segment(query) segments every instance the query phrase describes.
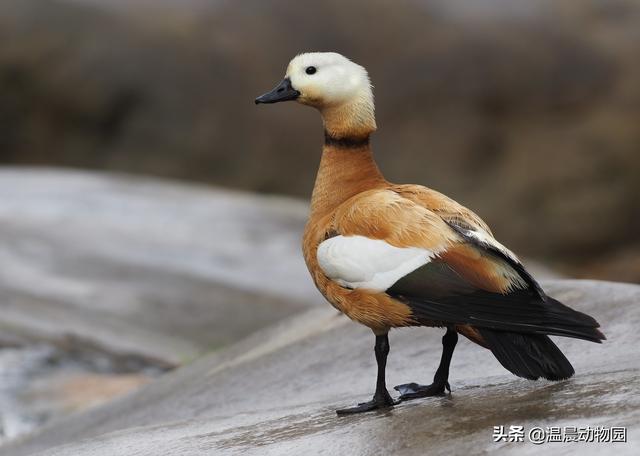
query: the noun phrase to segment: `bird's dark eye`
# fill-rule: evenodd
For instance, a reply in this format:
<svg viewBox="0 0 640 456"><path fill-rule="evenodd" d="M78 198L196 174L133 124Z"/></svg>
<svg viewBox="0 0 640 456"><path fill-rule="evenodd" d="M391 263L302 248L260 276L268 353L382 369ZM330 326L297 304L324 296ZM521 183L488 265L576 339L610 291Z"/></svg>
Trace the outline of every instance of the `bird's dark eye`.
<svg viewBox="0 0 640 456"><path fill-rule="evenodd" d="M316 67L312 66L310 66L305 69L306 74L310 75L315 74L317 70Z"/></svg>

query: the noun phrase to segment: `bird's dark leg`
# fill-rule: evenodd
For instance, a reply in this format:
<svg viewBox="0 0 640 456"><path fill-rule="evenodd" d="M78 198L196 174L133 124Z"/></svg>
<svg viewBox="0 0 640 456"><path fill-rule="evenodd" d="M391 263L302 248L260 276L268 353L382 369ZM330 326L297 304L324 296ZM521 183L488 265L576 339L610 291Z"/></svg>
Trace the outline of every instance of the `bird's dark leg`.
<svg viewBox="0 0 640 456"><path fill-rule="evenodd" d="M458 338L457 332L452 328L448 328L442 339L443 349L440 364L435 374L433 383L429 385L420 385L415 383L411 383L395 386L395 388L400 394L400 400L406 400L423 397L441 395L445 394L445 390L451 391L448 381L450 363Z"/></svg>
<svg viewBox="0 0 640 456"><path fill-rule="evenodd" d="M337 415L342 415L360 413L382 408L390 407L398 403L392 399L387 390L386 385L385 373L387 356L389 352L389 348L388 333L381 335L376 335L376 340L374 349L377 363L377 375L376 390L372 400L368 402L358 404L357 406L350 408L337 410Z"/></svg>

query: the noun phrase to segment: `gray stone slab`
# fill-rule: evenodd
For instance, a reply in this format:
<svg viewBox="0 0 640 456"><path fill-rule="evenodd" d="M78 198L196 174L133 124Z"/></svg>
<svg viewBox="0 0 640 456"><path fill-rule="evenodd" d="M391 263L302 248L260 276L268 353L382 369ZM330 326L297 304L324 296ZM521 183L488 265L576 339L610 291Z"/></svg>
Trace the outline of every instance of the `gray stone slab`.
<svg viewBox="0 0 640 456"><path fill-rule="evenodd" d="M306 272L299 246L308 206L294 199L262 196L141 177L49 169L1 168L0 177L0 340L20 338L60 343L71 337L116 354L146 357L174 365L241 338L258 329L322 301Z"/></svg>
<svg viewBox="0 0 640 456"><path fill-rule="evenodd" d="M349 417L337 417L333 410L370 398L374 381L373 337L369 330L354 324L328 307L315 309L257 333L227 349L214 353L164 376L131 395L91 411L56 422L35 435L0 449L0 455L15 456L34 454L51 456L92 455L195 455L228 454L259 455L312 454L406 455L497 454L538 454L541 450L553 454L638 454L640 437L640 357L638 353L640 314L640 286L591 281L554 281L543 284L549 293L577 309L593 315L601 323L608 340L602 345L564 338L554 338L576 368L576 376L564 382L528 381L514 377L501 367L489 352L462 338L454 355L451 374L452 396L406 402L392 410ZM440 357L442 329L417 328L392 331L388 372L388 385L412 381L429 381ZM552 426L628 426L628 444L549 443L539 446L528 443L492 443L493 425Z"/></svg>

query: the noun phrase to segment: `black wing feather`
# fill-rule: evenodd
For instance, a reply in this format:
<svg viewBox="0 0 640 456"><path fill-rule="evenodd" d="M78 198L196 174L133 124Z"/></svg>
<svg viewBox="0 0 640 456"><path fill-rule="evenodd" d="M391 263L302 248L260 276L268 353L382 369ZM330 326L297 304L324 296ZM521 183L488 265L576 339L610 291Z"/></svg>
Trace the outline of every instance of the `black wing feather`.
<svg viewBox="0 0 640 456"><path fill-rule="evenodd" d="M402 278L387 290L387 294L406 303L412 310L414 317L419 324L440 323L444 325L457 324L469 324L475 327L520 333L557 335L582 339L598 342L605 337L598 329L599 325L596 320L588 315L574 310L554 299L543 294L544 299L536 289L517 289L505 294L490 292L476 288L457 273L443 260L436 258Z"/></svg>

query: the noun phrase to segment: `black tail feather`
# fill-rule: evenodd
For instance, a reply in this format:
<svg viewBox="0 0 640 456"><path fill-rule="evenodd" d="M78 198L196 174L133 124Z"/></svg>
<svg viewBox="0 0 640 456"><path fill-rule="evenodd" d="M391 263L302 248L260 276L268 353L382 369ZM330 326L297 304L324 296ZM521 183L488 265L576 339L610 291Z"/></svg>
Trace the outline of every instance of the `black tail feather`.
<svg viewBox="0 0 640 456"><path fill-rule="evenodd" d="M561 380L571 377L574 373L574 368L560 350L547 335L515 333L484 328L477 328L494 355L505 368L517 376L529 379L536 380L541 377L550 380Z"/></svg>

